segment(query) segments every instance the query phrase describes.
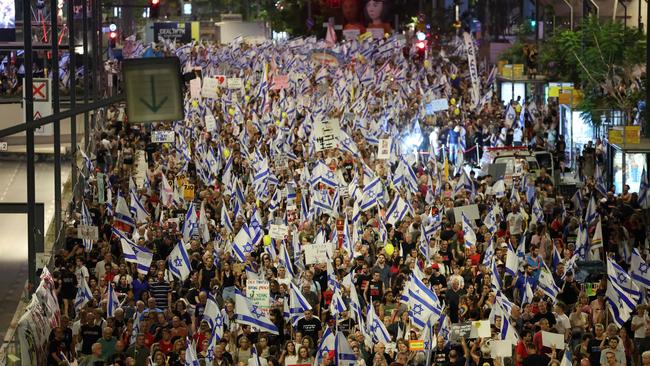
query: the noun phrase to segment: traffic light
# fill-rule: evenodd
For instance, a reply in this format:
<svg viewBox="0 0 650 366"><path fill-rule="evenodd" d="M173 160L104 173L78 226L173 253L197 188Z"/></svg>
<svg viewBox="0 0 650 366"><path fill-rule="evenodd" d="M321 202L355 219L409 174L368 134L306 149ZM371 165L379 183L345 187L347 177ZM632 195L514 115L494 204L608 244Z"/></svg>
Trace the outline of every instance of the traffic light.
<svg viewBox="0 0 650 366"><path fill-rule="evenodd" d="M116 48L117 39L118 37L117 28L116 24L112 23L111 23L108 28L109 28L109 35L108 33L109 40L109 44L111 48Z"/></svg>
<svg viewBox="0 0 650 366"><path fill-rule="evenodd" d="M422 60L424 60L426 56L427 43L423 40L419 41L418 40L415 44L417 57Z"/></svg>
<svg viewBox="0 0 650 366"><path fill-rule="evenodd" d="M150 8L149 17L152 18L158 18L159 14L159 10L160 0L149 0L150 2Z"/></svg>

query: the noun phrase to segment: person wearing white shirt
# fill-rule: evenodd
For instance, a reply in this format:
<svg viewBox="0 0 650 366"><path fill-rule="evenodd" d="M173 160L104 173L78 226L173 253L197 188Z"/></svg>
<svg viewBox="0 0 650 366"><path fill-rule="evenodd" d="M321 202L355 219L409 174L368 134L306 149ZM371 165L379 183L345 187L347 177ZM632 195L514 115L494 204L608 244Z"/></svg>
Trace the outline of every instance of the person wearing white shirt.
<svg viewBox="0 0 650 366"><path fill-rule="evenodd" d="M521 128L518 127L513 130L513 146L522 146L523 136L523 132Z"/></svg>
<svg viewBox="0 0 650 366"><path fill-rule="evenodd" d="M523 221L523 217L519 209L518 204L513 204L512 212L507 215L506 220L508 224L508 229L511 235L521 235L522 231Z"/></svg>
<svg viewBox="0 0 650 366"><path fill-rule="evenodd" d="M569 318L566 314L565 309L565 305L561 303L555 304L555 311L554 313L556 321L555 327L558 333L565 335L565 339L569 339L571 331L571 324Z"/></svg>
<svg viewBox="0 0 650 366"><path fill-rule="evenodd" d="M634 340L635 350L639 351L635 357L641 354L642 351L647 350L650 345L650 317L647 310L648 308L646 304L642 304L637 306L637 314L632 317L631 328L634 333ZM636 364L639 364L638 359L636 359Z"/></svg>

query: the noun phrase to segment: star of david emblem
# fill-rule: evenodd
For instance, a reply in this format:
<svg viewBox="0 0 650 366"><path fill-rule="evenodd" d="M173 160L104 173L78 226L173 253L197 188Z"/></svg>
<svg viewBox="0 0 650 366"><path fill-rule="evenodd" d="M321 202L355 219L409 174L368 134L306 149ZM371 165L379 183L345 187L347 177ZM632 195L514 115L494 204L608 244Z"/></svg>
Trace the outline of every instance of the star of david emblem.
<svg viewBox="0 0 650 366"><path fill-rule="evenodd" d="M624 282L626 281L626 277L624 273L620 272L622 273L619 273L617 277L620 282Z"/></svg>
<svg viewBox="0 0 650 366"><path fill-rule="evenodd" d="M422 306L419 304L415 304L412 310L415 315L421 315L421 314L423 310Z"/></svg>
<svg viewBox="0 0 650 366"><path fill-rule="evenodd" d="M335 177L335 176L334 172L330 171L328 171L326 175L328 179L334 179Z"/></svg>
<svg viewBox="0 0 650 366"><path fill-rule="evenodd" d="M253 314L257 317L261 317L261 314L258 307L256 305L252 305L251 312Z"/></svg>
<svg viewBox="0 0 650 366"><path fill-rule="evenodd" d="M639 271L644 274L646 274L648 272L649 268L649 266L645 263L641 263L639 267Z"/></svg>
<svg viewBox="0 0 650 366"><path fill-rule="evenodd" d="M430 342L425 340L424 343L424 348L426 349L430 348L429 347Z"/></svg>
<svg viewBox="0 0 650 366"><path fill-rule="evenodd" d="M244 251L248 253L248 252L252 252L253 249L251 244L250 243L246 243L248 244L244 245Z"/></svg>
<svg viewBox="0 0 650 366"><path fill-rule="evenodd" d="M134 255L136 255L137 257L137 253L140 251L136 248L138 247L133 247L132 249L134 253Z"/></svg>
<svg viewBox="0 0 650 366"><path fill-rule="evenodd" d="M209 349L207 352L206 357L207 360L212 361L214 360L214 353L213 349Z"/></svg>
<svg viewBox="0 0 650 366"><path fill-rule="evenodd" d="M215 327L219 327L223 326L223 318L222 316L218 316L216 319L215 323Z"/></svg>
<svg viewBox="0 0 650 366"><path fill-rule="evenodd" d="M351 145L352 141L351 138L347 138L343 140L342 143L343 145L347 145L347 146Z"/></svg>
<svg viewBox="0 0 650 366"><path fill-rule="evenodd" d="M397 211L393 213L393 217L396 219L400 218L399 217L399 211L398 213Z"/></svg>
<svg viewBox="0 0 650 366"><path fill-rule="evenodd" d="M366 193L367 197L369 198L373 198L375 197L375 193L374 191L370 191Z"/></svg>
<svg viewBox="0 0 650 366"><path fill-rule="evenodd" d="M174 264L176 267L180 267L182 266L182 262L181 258L177 256L174 260Z"/></svg>

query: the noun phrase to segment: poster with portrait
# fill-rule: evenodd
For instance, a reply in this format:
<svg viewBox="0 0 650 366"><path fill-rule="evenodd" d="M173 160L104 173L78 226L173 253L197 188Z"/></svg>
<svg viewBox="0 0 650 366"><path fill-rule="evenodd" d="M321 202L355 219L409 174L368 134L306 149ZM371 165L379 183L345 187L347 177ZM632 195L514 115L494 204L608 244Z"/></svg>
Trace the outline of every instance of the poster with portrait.
<svg viewBox="0 0 650 366"><path fill-rule="evenodd" d="M393 8L393 0L320 0L317 12L326 19L333 18L336 25L342 25L341 38L346 39L351 39L354 35L358 36L367 32L374 32L378 34L392 33L392 28L391 23L394 19Z"/></svg>

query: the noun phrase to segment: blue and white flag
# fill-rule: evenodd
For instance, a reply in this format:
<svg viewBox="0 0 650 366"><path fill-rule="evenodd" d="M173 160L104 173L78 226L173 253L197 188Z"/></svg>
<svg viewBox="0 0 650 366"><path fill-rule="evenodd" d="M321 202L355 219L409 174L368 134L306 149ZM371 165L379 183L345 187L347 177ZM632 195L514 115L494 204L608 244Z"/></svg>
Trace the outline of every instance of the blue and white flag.
<svg viewBox="0 0 650 366"><path fill-rule="evenodd" d="M411 273L410 280L407 285L405 293L409 306L409 317L414 325L421 329L425 326L426 322L432 315L437 319L442 313L442 306L439 299L435 293L428 287L424 283L415 273Z"/></svg>
<svg viewBox="0 0 650 366"><path fill-rule="evenodd" d="M191 238L193 234L198 233L198 219L193 202L191 202L186 213L185 218L182 229L183 241L188 242Z"/></svg>
<svg viewBox="0 0 650 366"><path fill-rule="evenodd" d="M179 241L174 248L168 257L168 266L170 271L174 276L184 282L189 276L191 271L191 265L188 254L183 242Z"/></svg>
<svg viewBox="0 0 650 366"><path fill-rule="evenodd" d="M341 291L341 286L337 284L334 288L333 296L330 303L330 311L331 315L336 317L339 314L347 310Z"/></svg>
<svg viewBox="0 0 650 366"><path fill-rule="evenodd" d="M633 248L631 258L630 273L633 280L639 287L645 287L646 290L650 288L650 266L645 262L637 248Z"/></svg>
<svg viewBox="0 0 650 366"><path fill-rule="evenodd" d="M234 227L230 218L228 214L228 210L225 201L225 199L222 204L220 220L221 224L221 226L225 228L228 232L232 234L234 231Z"/></svg>
<svg viewBox="0 0 650 366"><path fill-rule="evenodd" d="M120 304L118 299L117 294L114 290L114 289L112 281L108 281L107 296L107 318L110 318L114 317L115 312L120 306Z"/></svg>
<svg viewBox="0 0 650 366"><path fill-rule="evenodd" d="M232 245L232 250L235 257L242 263L246 261L246 255L251 253L255 249L251 241L251 237L250 230L249 226L244 222L238 233L233 240Z"/></svg>
<svg viewBox="0 0 650 366"><path fill-rule="evenodd" d="M334 347L336 352L335 362L335 366L355 366L357 363L357 358L355 354L343 332L337 332L335 340L335 345Z"/></svg>
<svg viewBox="0 0 650 366"><path fill-rule="evenodd" d="M214 333L216 328L220 328L216 330L217 335L221 338L223 334L223 316L220 311L219 306L215 298L208 292L208 296L204 310L203 316L203 320L206 320Z"/></svg>
<svg viewBox="0 0 650 366"><path fill-rule="evenodd" d="M362 202L360 206L361 211L366 211L372 208L381 203L384 193L384 187L379 177L373 179L369 184L364 187L363 192L363 197Z"/></svg>
<svg viewBox="0 0 650 366"><path fill-rule="evenodd" d="M464 233L463 238L464 236L465 247L471 247L476 245L476 235L470 224L469 220L465 215L464 213L461 213L462 217L462 228Z"/></svg>
<svg viewBox="0 0 650 366"><path fill-rule="evenodd" d="M587 224L587 226L591 226L592 222L594 224L598 214L597 211L597 207L596 202L593 195L592 195L589 201L586 212L585 216L585 220Z"/></svg>
<svg viewBox="0 0 650 366"><path fill-rule="evenodd" d="M130 191L130 200L131 202L130 211L136 219L137 224L146 223L149 218L149 215L144 206L144 205L134 191Z"/></svg>
<svg viewBox="0 0 650 366"><path fill-rule="evenodd" d="M368 304L368 311L366 323L366 333L371 336L373 343L375 344L380 342L384 344L387 344L391 342L391 337L382 321L379 318L376 313L372 304Z"/></svg>
<svg viewBox="0 0 650 366"><path fill-rule="evenodd" d="M387 217L386 222L389 224L394 225L398 222L402 221L406 215L410 211L408 203L398 194L396 194L394 199L388 209L386 216Z"/></svg>
<svg viewBox="0 0 650 366"><path fill-rule="evenodd" d="M282 241L280 249L280 251L278 259L280 264L285 267L287 273L292 279L296 277L296 274L293 268L292 261L284 241Z"/></svg>
<svg viewBox="0 0 650 366"><path fill-rule="evenodd" d="M290 296L289 300L290 320L293 326L295 327L300 319L304 318L304 313L308 310L313 309L296 284L290 281Z"/></svg>
<svg viewBox="0 0 650 366"><path fill-rule="evenodd" d="M335 347L335 336L330 327L326 327L315 355L314 366L320 366L324 359L328 357L330 351L333 351Z"/></svg>
<svg viewBox="0 0 650 366"><path fill-rule="evenodd" d="M92 218L84 200L82 200L81 207L81 223L84 225L88 226L92 225ZM93 241L89 239L84 239L82 240L85 252L87 253L91 251L93 246Z"/></svg>
<svg viewBox="0 0 650 366"><path fill-rule="evenodd" d="M544 265L541 269L540 274L538 280L537 289L541 290L544 293L548 296L555 302L557 296L561 290L557 285L553 276L548 268Z"/></svg>
<svg viewBox="0 0 650 366"><path fill-rule="evenodd" d="M278 329L274 323L264 315L262 311L237 289L235 289L235 321L240 324L245 324L257 328L259 331L279 335Z"/></svg>
<svg viewBox="0 0 650 366"><path fill-rule="evenodd" d="M620 329L631 317L633 312L640 301L641 295L639 288L633 280L631 276L610 258L607 258L607 265L608 284L606 294L606 301L608 305L614 321Z"/></svg>
<svg viewBox="0 0 650 366"><path fill-rule="evenodd" d="M123 256L126 262L135 263L138 273L142 274L147 275L153 259L153 254L148 248L139 246L134 243L123 235L119 235L122 248ZM113 228L114 233L119 231Z"/></svg>
<svg viewBox="0 0 650 366"><path fill-rule="evenodd" d="M200 366L200 364L195 347L190 341L189 339L186 339L186 347L185 362L185 366Z"/></svg>
<svg viewBox="0 0 650 366"><path fill-rule="evenodd" d="M118 194L116 208L113 216L114 220L120 222L129 226L133 228L136 226L135 221L132 217L127 204L125 198Z"/></svg>
<svg viewBox="0 0 650 366"><path fill-rule="evenodd" d="M77 293L75 298L74 303L75 312L77 313L81 310L84 305L93 299L92 293L86 281L84 276L81 276L81 281L78 285Z"/></svg>

